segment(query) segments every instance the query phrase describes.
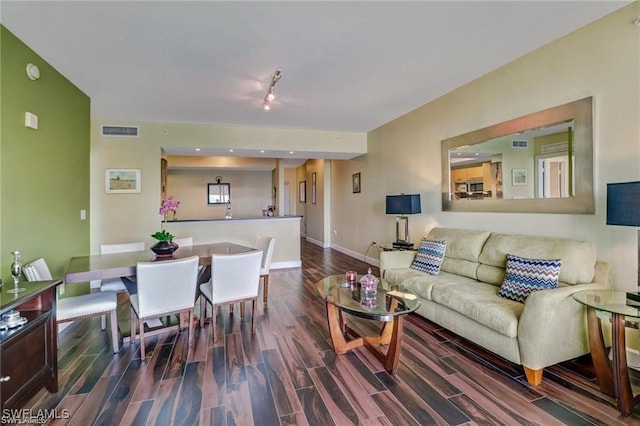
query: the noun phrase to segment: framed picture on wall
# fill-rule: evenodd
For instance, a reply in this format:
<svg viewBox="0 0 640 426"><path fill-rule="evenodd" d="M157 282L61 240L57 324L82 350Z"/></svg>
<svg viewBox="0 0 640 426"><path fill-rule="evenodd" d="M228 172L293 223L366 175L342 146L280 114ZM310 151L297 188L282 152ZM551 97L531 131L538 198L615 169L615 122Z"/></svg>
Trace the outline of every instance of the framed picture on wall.
<svg viewBox="0 0 640 426"><path fill-rule="evenodd" d="M528 182L527 175L527 170L525 169L512 169L512 185L517 186L523 186L527 185L527 180Z"/></svg>
<svg viewBox="0 0 640 426"><path fill-rule="evenodd" d="M355 193L360 193L361 191L361 174L359 171L358 173L354 173L352 176L352 192Z"/></svg>
<svg viewBox="0 0 640 426"><path fill-rule="evenodd" d="M302 203L306 203L306 180L304 180L299 182L299 202Z"/></svg>
<svg viewBox="0 0 640 426"><path fill-rule="evenodd" d="M141 193L141 173L140 169L105 169L105 193Z"/></svg>
<svg viewBox="0 0 640 426"><path fill-rule="evenodd" d="M311 187L312 193L312 204L316 204L317 199L316 198L316 182L317 176L316 172L313 172L312 175L312 189Z"/></svg>

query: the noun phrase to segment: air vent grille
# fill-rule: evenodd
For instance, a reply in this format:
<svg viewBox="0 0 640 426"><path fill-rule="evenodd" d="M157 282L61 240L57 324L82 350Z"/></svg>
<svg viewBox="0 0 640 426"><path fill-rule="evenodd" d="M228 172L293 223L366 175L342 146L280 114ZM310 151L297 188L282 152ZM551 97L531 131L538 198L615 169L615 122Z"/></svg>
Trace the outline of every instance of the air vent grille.
<svg viewBox="0 0 640 426"><path fill-rule="evenodd" d="M529 142L526 140L512 140L512 148L528 148Z"/></svg>
<svg viewBox="0 0 640 426"><path fill-rule="evenodd" d="M101 125L101 132L102 136L132 137L139 137L139 130L138 126L121 126Z"/></svg>

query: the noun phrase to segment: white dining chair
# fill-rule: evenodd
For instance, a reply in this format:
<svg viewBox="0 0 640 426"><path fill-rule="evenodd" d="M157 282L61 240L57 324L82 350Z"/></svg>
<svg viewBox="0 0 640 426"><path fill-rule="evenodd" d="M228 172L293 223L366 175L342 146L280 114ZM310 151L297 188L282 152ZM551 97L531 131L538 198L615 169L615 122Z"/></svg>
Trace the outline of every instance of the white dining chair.
<svg viewBox="0 0 640 426"><path fill-rule="evenodd" d="M57 298L56 305L56 323L62 323L87 318L99 315L104 316L106 313L110 315L112 345L114 354L119 352L119 345L117 315L117 296L115 292L95 292L87 294L62 298ZM28 281L36 281L51 280L52 276L44 258L39 258L23 266L23 271ZM102 330L106 330L106 325L102 325Z"/></svg>
<svg viewBox="0 0 640 426"><path fill-rule="evenodd" d="M216 330L216 313L218 305L231 304L238 302L242 304L247 301L253 301L252 318L252 334L255 334L255 320L257 312L257 306L256 301L258 296L262 255L262 251L255 251L246 253L234 254L212 255L211 265L213 273L210 281L200 285L200 316L201 326L205 322L207 303L212 306L213 341L217 341Z"/></svg>
<svg viewBox="0 0 640 426"><path fill-rule="evenodd" d="M189 322L188 329L188 344L190 350L193 344L193 309L196 298L198 265L199 261L199 256L192 256L186 258L152 262L137 262L137 293L130 296L131 314L131 342L135 342L136 332L136 317L138 323L140 338L140 348L141 360L145 361L144 324L145 319L155 318L178 313L187 313Z"/></svg>
<svg viewBox="0 0 640 426"><path fill-rule="evenodd" d="M145 250L145 246L144 242L133 242L131 243L105 244L100 244L100 254L111 254L132 252ZM112 278L110 279L101 280L100 289L102 291L124 292L128 290L121 278Z"/></svg>
<svg viewBox="0 0 640 426"><path fill-rule="evenodd" d="M263 252L263 255L261 263L261 270L260 275L263 282L263 302L265 305L268 301L268 290L270 269L275 243L275 238L268 236L257 236L253 247Z"/></svg>

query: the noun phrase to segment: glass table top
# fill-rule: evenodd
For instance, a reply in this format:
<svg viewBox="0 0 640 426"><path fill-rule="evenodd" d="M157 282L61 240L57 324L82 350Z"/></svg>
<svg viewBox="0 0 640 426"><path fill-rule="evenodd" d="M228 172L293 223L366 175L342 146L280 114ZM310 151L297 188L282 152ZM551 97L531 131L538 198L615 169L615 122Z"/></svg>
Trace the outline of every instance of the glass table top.
<svg viewBox="0 0 640 426"><path fill-rule="evenodd" d="M573 298L577 301L585 305L596 309L602 311L631 317L640 318L640 302L628 299L626 292L622 291L590 290L573 293Z"/></svg>
<svg viewBox="0 0 640 426"><path fill-rule="evenodd" d="M359 317L381 321L392 321L394 316L407 314L414 311L422 304L416 295L405 291L391 290L388 291L383 289L380 282L376 294L376 302L375 306L369 306L361 303L361 299L362 293L359 284L352 287L346 282L344 274L329 276L317 282L316 287L320 295L329 303L333 304L348 313ZM397 306L392 311L391 307L393 299L397 301Z"/></svg>

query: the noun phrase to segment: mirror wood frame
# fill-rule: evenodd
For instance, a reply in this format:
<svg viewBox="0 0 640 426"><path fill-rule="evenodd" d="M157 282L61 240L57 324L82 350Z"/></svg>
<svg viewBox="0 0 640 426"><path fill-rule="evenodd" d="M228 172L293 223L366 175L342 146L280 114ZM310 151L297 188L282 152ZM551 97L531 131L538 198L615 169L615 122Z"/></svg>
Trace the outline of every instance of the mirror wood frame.
<svg viewBox="0 0 640 426"><path fill-rule="evenodd" d="M464 134L443 140L441 147L442 182L441 189L443 211L478 212L546 213L579 214L595 214L595 206L593 188L593 114L592 96L583 99L534 113ZM451 168L448 151L464 146L472 145L500 137L565 121L574 119L574 143L575 165L574 195L564 198L497 199L473 200L450 200L451 186Z"/></svg>

